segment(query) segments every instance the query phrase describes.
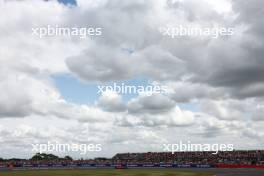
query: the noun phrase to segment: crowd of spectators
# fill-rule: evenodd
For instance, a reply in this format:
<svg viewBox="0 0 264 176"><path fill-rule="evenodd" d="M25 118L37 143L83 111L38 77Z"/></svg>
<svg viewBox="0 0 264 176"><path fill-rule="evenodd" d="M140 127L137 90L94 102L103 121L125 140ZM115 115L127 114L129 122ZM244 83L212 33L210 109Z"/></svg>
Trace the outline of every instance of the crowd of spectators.
<svg viewBox="0 0 264 176"><path fill-rule="evenodd" d="M212 165L217 164L224 164L259 165L264 165L264 150L252 150L250 151L223 151L216 153L218 154L213 154L213 152L177 152L173 154L164 152L158 153L148 152L150 153L132 153L118 154L114 156L112 160L114 164L119 163L134 164L138 163L143 164L208 164Z"/></svg>

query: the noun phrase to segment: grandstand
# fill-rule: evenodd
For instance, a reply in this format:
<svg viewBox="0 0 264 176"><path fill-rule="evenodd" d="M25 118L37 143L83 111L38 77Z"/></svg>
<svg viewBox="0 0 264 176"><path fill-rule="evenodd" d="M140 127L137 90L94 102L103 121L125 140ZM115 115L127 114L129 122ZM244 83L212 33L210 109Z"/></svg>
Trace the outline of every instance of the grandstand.
<svg viewBox="0 0 264 176"><path fill-rule="evenodd" d="M177 167L181 166L182 167L196 166L207 167L205 166L212 167L236 167L234 166L241 167L264 167L264 150L251 150L249 151L228 151L220 152L217 154L211 154L214 152L177 152L173 154L164 152L162 153L151 153L153 152L145 153L134 153L116 154L112 159L113 164L121 164L141 166L150 166L159 167L164 166L173 167Z"/></svg>

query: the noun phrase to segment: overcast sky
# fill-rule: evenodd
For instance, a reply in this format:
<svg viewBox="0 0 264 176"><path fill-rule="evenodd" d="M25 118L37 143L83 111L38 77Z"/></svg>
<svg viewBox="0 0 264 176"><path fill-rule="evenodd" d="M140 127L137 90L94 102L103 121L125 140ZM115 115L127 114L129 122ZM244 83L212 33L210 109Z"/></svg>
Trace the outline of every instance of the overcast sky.
<svg viewBox="0 0 264 176"><path fill-rule="evenodd" d="M189 140L194 143L205 143L234 144L235 149L263 149L264 125L264 7L264 0L104 0L48 1L36 0L0 0L0 157L29 157L33 155L31 144L52 141L63 143L102 143L103 152L91 152L84 156L74 153L69 153L76 158L88 158L98 156L112 156L118 152L135 152L162 151L162 144ZM160 27L178 25L208 27L217 26L234 28L234 35L215 38L209 36L184 36L172 38L159 32ZM32 34L32 28L47 26L46 25L76 27L102 27L102 35L83 39L76 37L58 36L38 38ZM155 84L166 85L170 91L165 94L155 94L148 96L144 94L126 95L108 91L100 95L96 86L110 84L114 82L145 86ZM65 153L54 153L61 156Z"/></svg>

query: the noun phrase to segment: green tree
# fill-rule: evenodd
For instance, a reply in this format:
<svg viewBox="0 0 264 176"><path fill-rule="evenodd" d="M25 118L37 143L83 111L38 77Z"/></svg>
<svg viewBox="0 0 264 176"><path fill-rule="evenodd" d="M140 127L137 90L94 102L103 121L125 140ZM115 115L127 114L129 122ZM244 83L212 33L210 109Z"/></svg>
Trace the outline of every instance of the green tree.
<svg viewBox="0 0 264 176"><path fill-rule="evenodd" d="M64 159L67 160L68 160L72 161L73 159L69 156L65 156Z"/></svg>

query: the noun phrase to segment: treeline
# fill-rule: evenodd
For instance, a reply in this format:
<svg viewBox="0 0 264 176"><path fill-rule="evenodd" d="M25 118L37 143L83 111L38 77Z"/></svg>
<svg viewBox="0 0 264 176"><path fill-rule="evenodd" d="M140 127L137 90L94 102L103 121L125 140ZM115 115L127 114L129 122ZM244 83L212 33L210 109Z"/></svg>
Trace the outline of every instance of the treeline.
<svg viewBox="0 0 264 176"><path fill-rule="evenodd" d="M38 153L36 153L33 157L28 160L33 161L54 161L54 160L58 161L69 160L67 161L72 160L70 161L74 160L69 156L66 156L62 158L52 154ZM3 161L27 161L26 159L22 159L16 158L6 159L0 158L0 162Z"/></svg>
<svg viewBox="0 0 264 176"><path fill-rule="evenodd" d="M61 158L57 156L52 154L38 153L34 155L30 160L35 161L41 161L39 160L43 161L42 160L46 161L59 160L73 160L70 156L66 156L63 158Z"/></svg>

